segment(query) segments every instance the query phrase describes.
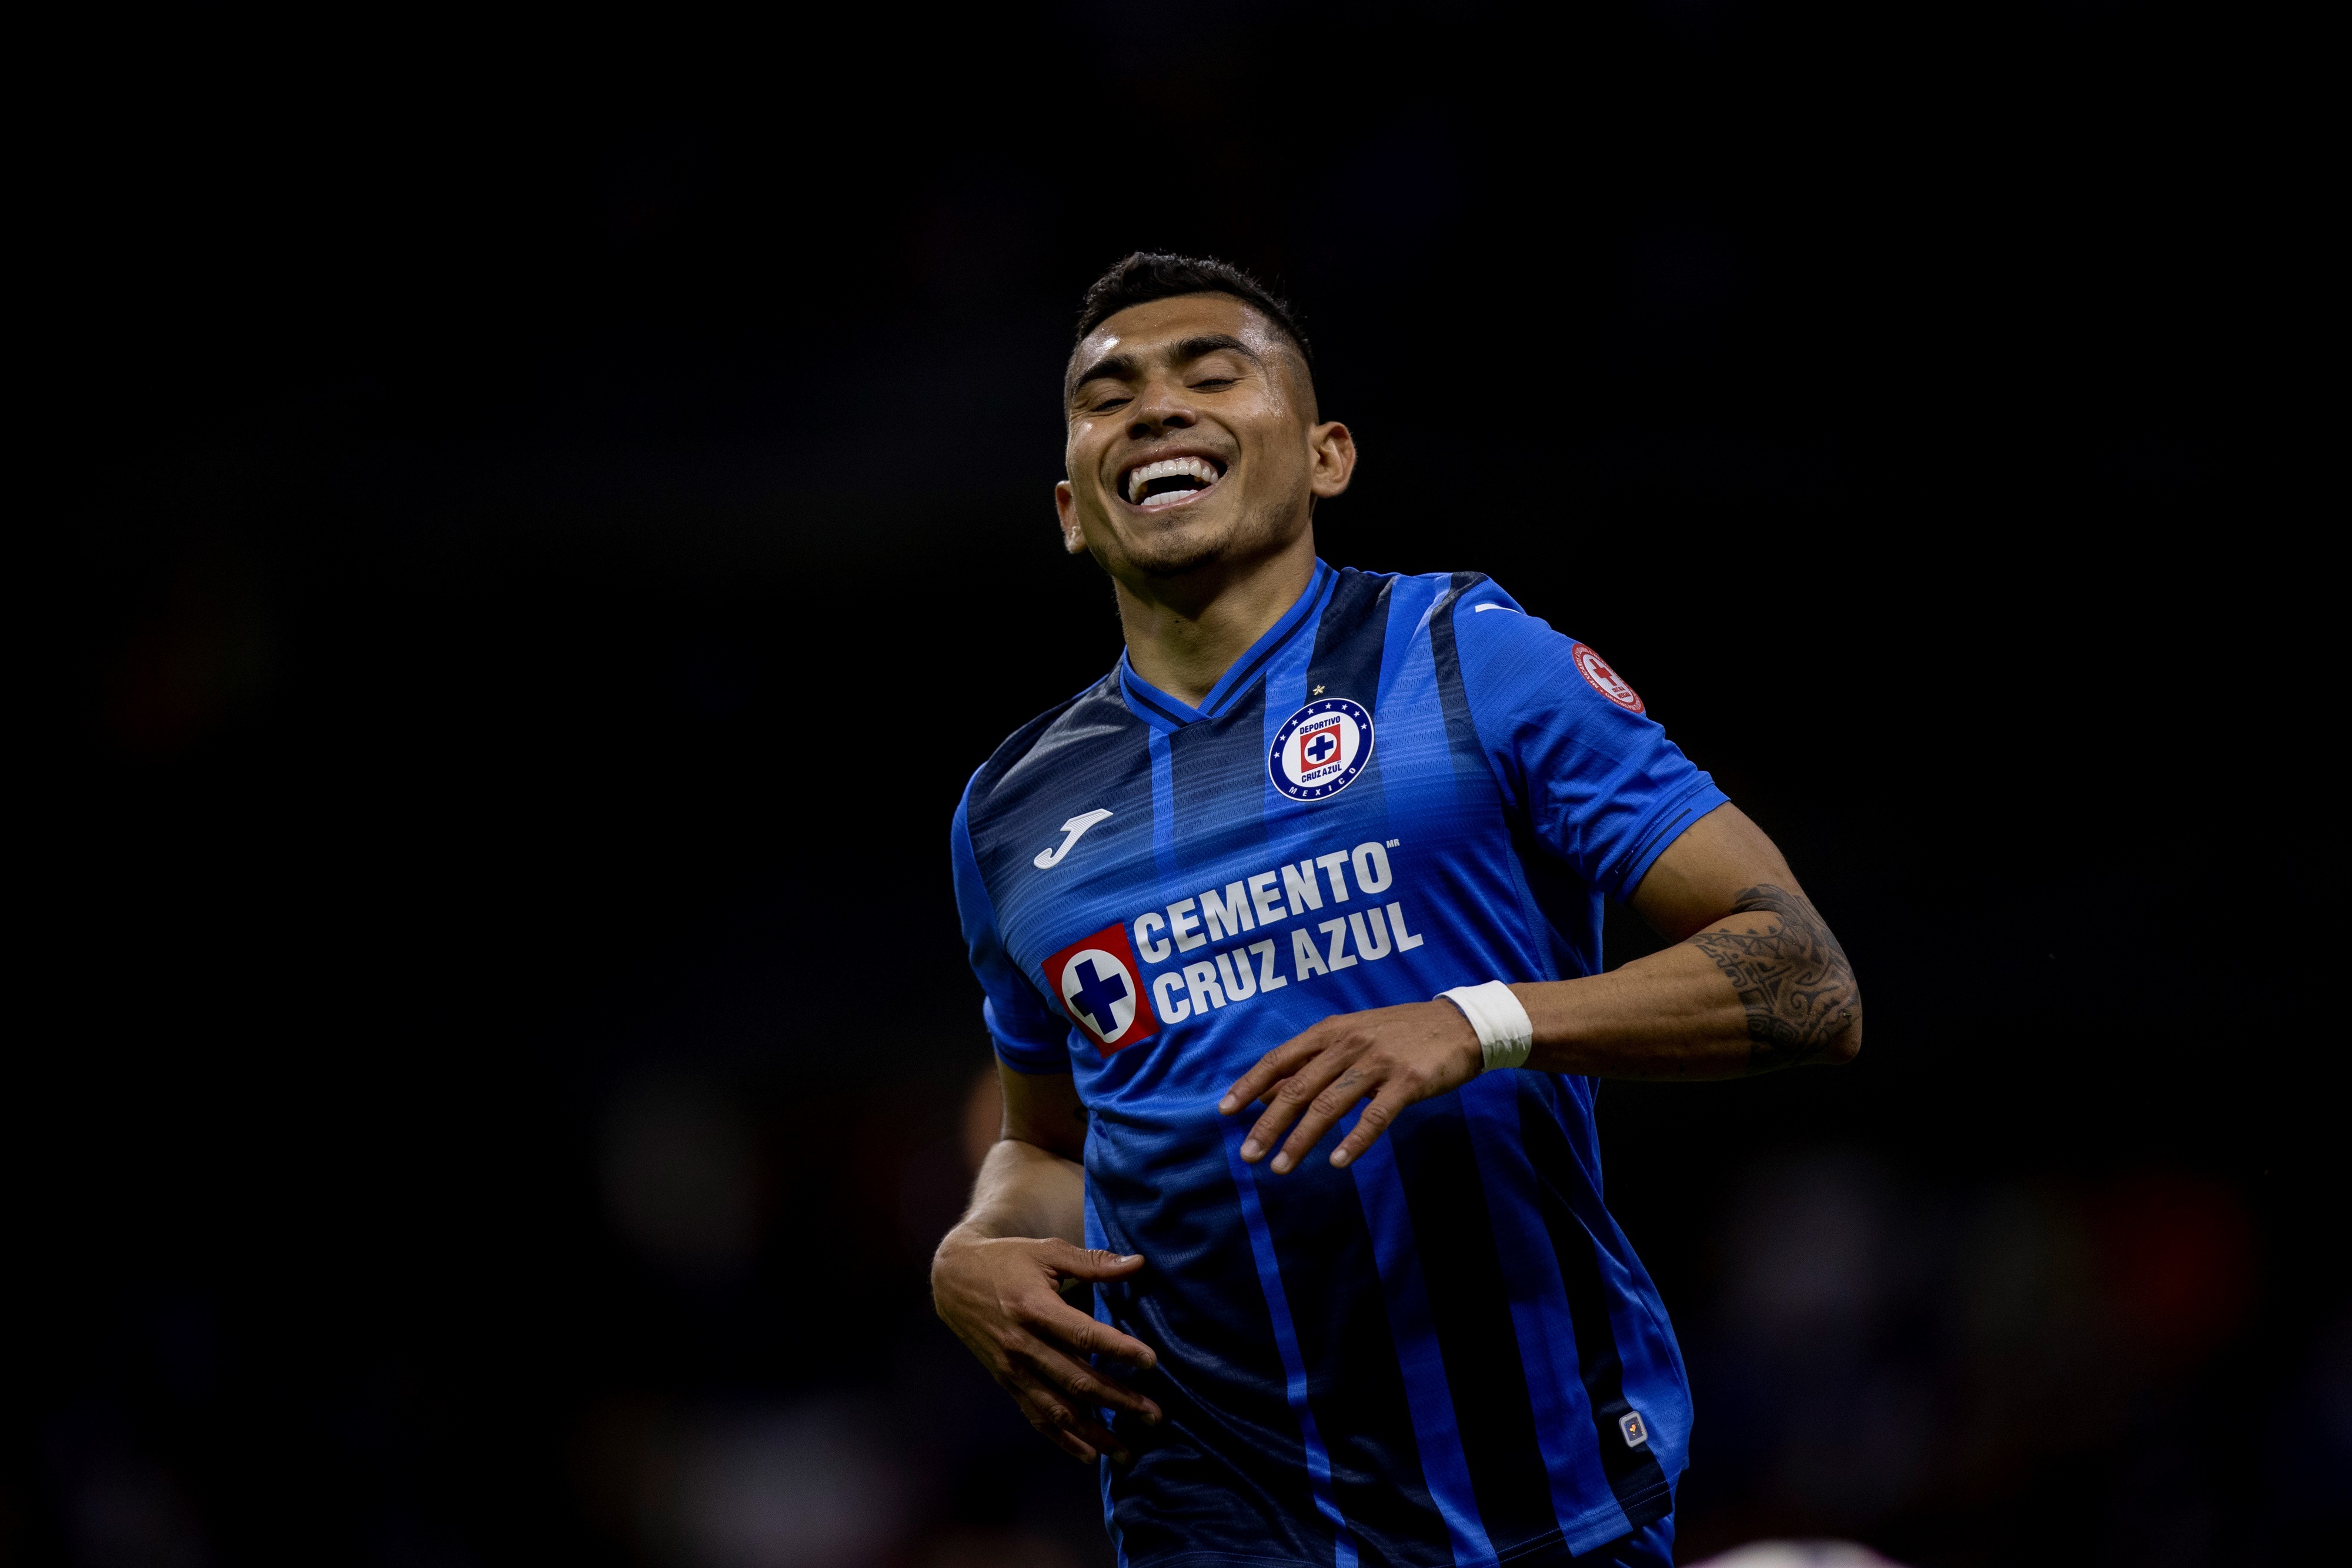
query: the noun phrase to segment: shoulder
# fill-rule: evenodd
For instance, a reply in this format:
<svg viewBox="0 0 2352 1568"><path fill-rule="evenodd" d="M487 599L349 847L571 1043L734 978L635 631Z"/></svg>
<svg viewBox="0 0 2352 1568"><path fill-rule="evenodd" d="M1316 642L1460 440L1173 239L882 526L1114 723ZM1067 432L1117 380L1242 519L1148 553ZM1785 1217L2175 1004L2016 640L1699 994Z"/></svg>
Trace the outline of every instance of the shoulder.
<svg viewBox="0 0 2352 1568"><path fill-rule="evenodd" d="M1645 716L1645 706L1637 693L1594 648L1528 611L1514 596L1482 573L1455 573L1451 597L1434 607L1434 613L1447 622L1474 706L1518 707L1531 703L1545 708L1585 713L1597 721L1612 722Z"/></svg>
<svg viewBox="0 0 2352 1568"><path fill-rule="evenodd" d="M1376 601L1385 609L1391 637L1408 634L1417 641L1425 637L1434 643L1441 662L1452 661L1458 643L1464 653L1498 643L1538 643L1559 635L1540 621L1528 615L1519 602L1484 571L1462 570L1413 573L1381 573L1349 570L1342 571L1335 602L1350 593L1369 602Z"/></svg>
<svg viewBox="0 0 2352 1568"><path fill-rule="evenodd" d="M1318 638L1318 645L1385 644L1383 666L1412 656L1409 650L1422 647L1434 659L1439 682L1456 692L1464 681L1483 682L1498 669L1517 670L1542 660L1548 650L1564 662L1570 641L1526 612L1517 601L1486 573L1471 570L1387 574L1347 569L1339 572ZM1383 667L1383 690L1390 673Z"/></svg>
<svg viewBox="0 0 2352 1568"><path fill-rule="evenodd" d="M1544 622L1529 614L1515 597L1484 572L1460 571L1444 575L1445 591L1433 608L1451 621L1457 635L1484 642L1538 640L1558 634Z"/></svg>
<svg viewBox="0 0 2352 1568"><path fill-rule="evenodd" d="M1483 572L1468 570L1402 573L1338 568L1323 619L1328 632L1334 622L1356 621L1385 629L1391 636L1403 634L1409 628L1414 636L1433 633L1450 639L1452 622L1480 606L1517 611L1517 602Z"/></svg>
<svg viewBox="0 0 2352 1568"><path fill-rule="evenodd" d="M1350 568L1339 571L1339 587L1342 593L1351 589L1364 597L1378 597L1417 607L1432 618L1444 616L1459 619L1482 608L1523 613L1517 601L1483 571L1468 570L1399 573L1368 571Z"/></svg>
<svg viewBox="0 0 2352 1568"><path fill-rule="evenodd" d="M1118 693L1116 670L1077 694L1025 722L1003 741L970 779L958 809L958 817L968 823L993 815L1006 801L1024 796L1036 779L1046 778L1079 760L1087 751L1139 727Z"/></svg>
<svg viewBox="0 0 2352 1568"><path fill-rule="evenodd" d="M1575 641L1531 613L1500 584L1481 571L1460 571L1423 574L1399 580L1415 585L1426 598L1431 632L1442 640L1456 641L1465 657L1503 652L1520 658L1539 651L1553 652L1564 658Z"/></svg>

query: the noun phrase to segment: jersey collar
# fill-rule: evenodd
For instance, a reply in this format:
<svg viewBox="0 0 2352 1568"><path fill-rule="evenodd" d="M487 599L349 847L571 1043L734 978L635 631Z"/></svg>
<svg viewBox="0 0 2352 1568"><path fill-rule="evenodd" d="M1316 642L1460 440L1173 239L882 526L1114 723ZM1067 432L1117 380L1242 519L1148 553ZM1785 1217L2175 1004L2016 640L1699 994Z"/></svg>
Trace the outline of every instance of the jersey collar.
<svg viewBox="0 0 2352 1568"><path fill-rule="evenodd" d="M1336 584L1337 572L1318 558L1313 576L1297 601L1230 666L1196 707L1162 691L1136 674L1123 651L1117 670L1129 710L1157 728L1167 732L1221 716L1231 711L1274 655L1318 618Z"/></svg>

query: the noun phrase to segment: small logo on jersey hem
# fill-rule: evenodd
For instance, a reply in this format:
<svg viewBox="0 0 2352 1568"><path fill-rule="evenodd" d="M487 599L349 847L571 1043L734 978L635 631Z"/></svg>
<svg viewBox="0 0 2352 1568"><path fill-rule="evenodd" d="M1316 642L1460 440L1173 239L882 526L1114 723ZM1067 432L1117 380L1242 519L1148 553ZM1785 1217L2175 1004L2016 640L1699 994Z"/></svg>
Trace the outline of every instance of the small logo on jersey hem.
<svg viewBox="0 0 2352 1568"><path fill-rule="evenodd" d="M1637 715L1645 713L1644 704L1638 695L1594 650L1580 642L1572 644L1572 657L1580 674L1596 691L1620 707Z"/></svg>
<svg viewBox="0 0 2352 1568"><path fill-rule="evenodd" d="M1630 1448L1640 1448L1649 1440L1644 1422L1638 1413L1629 1412L1619 1418L1618 1424L1626 1444Z"/></svg>
<svg viewBox="0 0 2352 1568"><path fill-rule="evenodd" d="M1276 734L1268 757L1268 777L1274 788L1293 800L1314 801L1337 794L1359 777L1373 754L1373 728L1370 714L1360 705L1343 697L1324 697L1309 703L1286 720Z"/></svg>
<svg viewBox="0 0 2352 1568"><path fill-rule="evenodd" d="M1114 924L1062 949L1045 960L1042 969L1048 993L1058 997L1068 1018L1092 1041L1104 1058L1159 1032L1159 1020L1146 1002L1139 977L1140 970L1123 924Z"/></svg>

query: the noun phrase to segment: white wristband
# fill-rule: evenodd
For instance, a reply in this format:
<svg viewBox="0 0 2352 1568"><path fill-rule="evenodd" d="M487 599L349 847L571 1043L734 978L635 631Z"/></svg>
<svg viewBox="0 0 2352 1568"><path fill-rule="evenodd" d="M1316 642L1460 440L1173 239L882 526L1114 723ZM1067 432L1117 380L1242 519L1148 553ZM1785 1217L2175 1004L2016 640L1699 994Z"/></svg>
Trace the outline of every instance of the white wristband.
<svg viewBox="0 0 2352 1568"><path fill-rule="evenodd" d="M1533 1046L1532 1023L1523 1006L1504 982L1491 981L1477 985L1456 988L1440 993L1440 998L1453 1002L1470 1022L1482 1046L1484 1070L1521 1067L1528 1060Z"/></svg>

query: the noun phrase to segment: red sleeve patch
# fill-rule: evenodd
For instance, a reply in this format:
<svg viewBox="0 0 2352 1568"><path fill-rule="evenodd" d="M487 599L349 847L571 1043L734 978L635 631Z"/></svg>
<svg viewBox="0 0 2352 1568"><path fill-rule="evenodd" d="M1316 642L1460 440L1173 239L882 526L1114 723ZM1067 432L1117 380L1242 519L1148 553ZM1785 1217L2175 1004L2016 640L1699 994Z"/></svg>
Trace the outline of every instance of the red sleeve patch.
<svg viewBox="0 0 2352 1568"><path fill-rule="evenodd" d="M1107 1060L1118 1051L1156 1034L1160 1025L1145 998L1140 972L1124 925L1115 924L1063 949L1045 960L1042 971L1049 988L1061 997L1066 1011Z"/></svg>
<svg viewBox="0 0 2352 1568"><path fill-rule="evenodd" d="M1597 692L1620 707L1635 714L1645 714L1645 707L1638 694L1593 650L1580 642L1573 644L1572 656L1578 668L1587 681Z"/></svg>

